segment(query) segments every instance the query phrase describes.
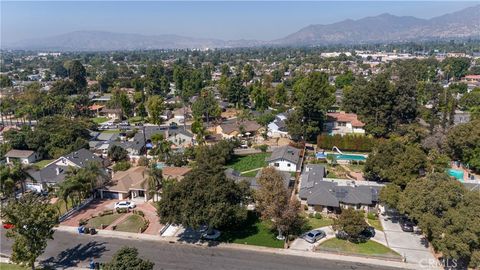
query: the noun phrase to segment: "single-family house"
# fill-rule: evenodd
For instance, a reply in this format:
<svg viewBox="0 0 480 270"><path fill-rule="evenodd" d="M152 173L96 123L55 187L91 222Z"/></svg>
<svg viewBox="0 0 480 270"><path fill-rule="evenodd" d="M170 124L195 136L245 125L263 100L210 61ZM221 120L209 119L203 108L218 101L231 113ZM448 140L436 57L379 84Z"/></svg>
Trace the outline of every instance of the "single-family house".
<svg viewBox="0 0 480 270"><path fill-rule="evenodd" d="M301 154L302 150L288 145L287 146L279 147L274 149L270 157L269 156L266 160L269 166L275 167L277 169L281 171L294 172L299 171L301 167L302 159Z"/></svg>
<svg viewBox="0 0 480 270"><path fill-rule="evenodd" d="M249 120L239 120L235 119L235 120L226 121L216 127L215 130L216 134L221 134L224 139L227 139L239 136L239 135L254 136L258 133L262 126L255 121Z"/></svg>
<svg viewBox="0 0 480 270"><path fill-rule="evenodd" d="M6 162L8 164L13 164L14 162L18 162L22 164L28 165L34 163L39 158L38 154L34 151L28 150L20 150L12 149L5 154Z"/></svg>
<svg viewBox="0 0 480 270"><path fill-rule="evenodd" d="M330 180L324 179L326 174L324 166L316 164L305 165L305 169L300 177L300 183L299 196L303 204L307 205L310 212L330 212L339 213L342 208L350 208L368 211L376 207L379 199L379 194L383 185L374 182L345 180L340 179Z"/></svg>
<svg viewBox="0 0 480 270"><path fill-rule="evenodd" d="M122 110L121 109L117 109L103 108L99 113L99 115L107 117L111 119L117 119L121 120L123 116Z"/></svg>
<svg viewBox="0 0 480 270"><path fill-rule="evenodd" d="M167 140L173 143L176 147L181 148L189 147L193 145L194 143L194 135L190 132L186 130L182 127L182 128L169 129L167 133L168 135Z"/></svg>
<svg viewBox="0 0 480 270"><path fill-rule="evenodd" d="M148 201L150 198L148 193L146 181L148 177L148 172L146 167L142 166L133 167L125 171L120 171L115 173L112 177L111 182L105 185L100 191L100 198L106 198L124 200L128 198L131 199L137 199L145 201Z"/></svg>
<svg viewBox="0 0 480 270"><path fill-rule="evenodd" d="M288 116L284 113L279 113L281 114L276 115L274 120L270 123L268 125L268 130L267 134L268 136L273 138L288 137L288 134L286 126L286 120Z"/></svg>
<svg viewBox="0 0 480 270"><path fill-rule="evenodd" d="M335 112L327 113L327 119L324 125L324 130L330 135L334 135L338 134L343 136L349 134L365 134L365 130L363 128L365 124L359 120L356 114L352 113L347 113L343 112Z"/></svg>
<svg viewBox="0 0 480 270"><path fill-rule="evenodd" d="M467 123L470 121L471 117L469 112L467 111L455 110L455 113L453 117L454 117L453 121L454 125L463 124L463 123Z"/></svg>
<svg viewBox="0 0 480 270"><path fill-rule="evenodd" d="M162 174L164 179L168 179L168 178L172 179L181 180L191 171L191 168L189 167L163 167L162 170Z"/></svg>
<svg viewBox="0 0 480 270"><path fill-rule="evenodd" d="M97 163L101 169L104 176L108 176L108 173L106 169L107 165L106 160L103 159L86 149L80 149L69 154L62 156L46 165L44 168L38 170L33 168L27 171L31 178L26 183L26 188L38 191L44 190L51 186L55 187L57 185L63 182L70 167L77 168L85 168L90 163Z"/></svg>

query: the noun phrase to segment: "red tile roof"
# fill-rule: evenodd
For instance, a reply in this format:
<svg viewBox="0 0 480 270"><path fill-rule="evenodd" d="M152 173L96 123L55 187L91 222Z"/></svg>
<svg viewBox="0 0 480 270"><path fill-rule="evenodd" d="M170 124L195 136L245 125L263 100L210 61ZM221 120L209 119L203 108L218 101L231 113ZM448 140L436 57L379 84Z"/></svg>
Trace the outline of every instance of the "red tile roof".
<svg viewBox="0 0 480 270"><path fill-rule="evenodd" d="M363 127L365 124L359 120L357 115L353 113L337 112L335 113L327 113L327 118L329 118L329 120L332 120L340 122L351 122L353 127Z"/></svg>

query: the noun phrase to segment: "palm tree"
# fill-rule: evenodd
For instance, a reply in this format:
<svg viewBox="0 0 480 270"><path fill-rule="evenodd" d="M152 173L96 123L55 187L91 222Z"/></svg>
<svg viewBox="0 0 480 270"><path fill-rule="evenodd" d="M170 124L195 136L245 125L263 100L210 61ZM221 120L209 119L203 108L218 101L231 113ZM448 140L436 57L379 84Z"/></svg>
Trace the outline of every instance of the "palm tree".
<svg viewBox="0 0 480 270"><path fill-rule="evenodd" d="M153 201L155 201L155 195L158 195L163 183L163 177L162 170L156 167L156 164L151 164L147 170L147 176L146 180L142 183L142 187L144 188L146 187L148 195L152 198Z"/></svg>

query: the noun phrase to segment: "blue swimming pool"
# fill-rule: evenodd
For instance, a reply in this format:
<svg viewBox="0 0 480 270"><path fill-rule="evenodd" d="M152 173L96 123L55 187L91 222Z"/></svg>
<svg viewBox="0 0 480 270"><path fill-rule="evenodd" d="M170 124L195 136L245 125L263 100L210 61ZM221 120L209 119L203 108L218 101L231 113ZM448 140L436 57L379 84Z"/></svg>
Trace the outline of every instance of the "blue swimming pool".
<svg viewBox="0 0 480 270"><path fill-rule="evenodd" d="M337 160L341 160L356 161L365 161L366 159L367 158L363 155L347 154L327 154L329 155L333 155L335 156Z"/></svg>
<svg viewBox="0 0 480 270"><path fill-rule="evenodd" d="M464 179L464 172L463 170L449 169L448 170L448 174L453 177L460 181L463 181Z"/></svg>

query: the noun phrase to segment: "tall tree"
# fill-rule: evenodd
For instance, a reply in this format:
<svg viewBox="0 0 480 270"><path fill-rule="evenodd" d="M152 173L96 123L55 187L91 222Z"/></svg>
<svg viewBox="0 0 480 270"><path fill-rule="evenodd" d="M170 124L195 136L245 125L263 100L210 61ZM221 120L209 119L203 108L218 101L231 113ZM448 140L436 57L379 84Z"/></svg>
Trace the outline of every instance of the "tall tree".
<svg viewBox="0 0 480 270"><path fill-rule="evenodd" d="M228 101L232 103L234 103L237 108L245 107L248 101L248 92L246 87L242 85L240 75L237 75L229 80L228 86L227 89L227 93Z"/></svg>
<svg viewBox="0 0 480 270"><path fill-rule="evenodd" d="M159 125L163 122L163 118L161 117L166 107L165 106L164 101L162 97L157 95L154 95L149 97L146 105L150 120L153 124Z"/></svg>
<svg viewBox="0 0 480 270"><path fill-rule="evenodd" d="M7 237L14 239L12 258L13 262L26 263L33 269L35 269L35 261L44 251L47 245L47 240L53 239L54 227L58 222L57 212L46 198L30 193L25 195L18 200L11 200L8 204L2 211L2 217L6 223L10 223L15 226L7 232Z"/></svg>
<svg viewBox="0 0 480 270"><path fill-rule="evenodd" d="M138 257L138 250L135 248L125 246L118 250L114 255L110 262L106 263L104 266L104 270L154 270L154 263L147 260L142 259Z"/></svg>
<svg viewBox="0 0 480 270"><path fill-rule="evenodd" d="M365 220L364 213L350 208L346 208L348 209L343 209L341 213L338 218L334 219L333 229L343 231L348 235L350 241L354 242L358 241L361 234L368 226Z"/></svg>
<svg viewBox="0 0 480 270"><path fill-rule="evenodd" d="M86 89L87 85L86 75L86 70L85 68L79 60L74 60L70 63L68 73L69 71L69 77L73 82L77 91L78 92L82 92Z"/></svg>
<svg viewBox="0 0 480 270"><path fill-rule="evenodd" d="M214 119L219 117L221 113L221 110L216 99L211 91L203 90L200 95L195 101L192 105L192 113L194 117L199 118L205 118L208 126L210 119Z"/></svg>

